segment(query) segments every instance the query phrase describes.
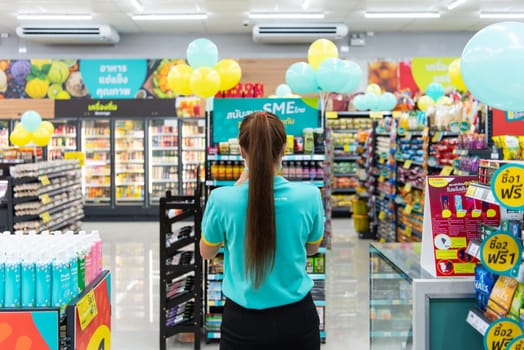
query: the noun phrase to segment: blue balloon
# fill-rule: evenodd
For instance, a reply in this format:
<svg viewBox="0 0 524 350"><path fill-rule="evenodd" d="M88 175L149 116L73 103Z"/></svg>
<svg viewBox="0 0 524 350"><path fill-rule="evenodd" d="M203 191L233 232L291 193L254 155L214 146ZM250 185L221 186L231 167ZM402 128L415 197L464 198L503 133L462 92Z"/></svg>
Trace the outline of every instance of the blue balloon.
<svg viewBox="0 0 524 350"><path fill-rule="evenodd" d="M188 46L186 50L186 57L189 64L194 70L201 67L213 67L217 64L218 60L218 49L216 45L211 41L202 37L191 42Z"/></svg>
<svg viewBox="0 0 524 350"><path fill-rule="evenodd" d="M394 94L390 93L391 92L386 92L379 96L378 100L379 110L384 111L390 111L394 109L397 104L397 100Z"/></svg>
<svg viewBox="0 0 524 350"><path fill-rule="evenodd" d="M39 113L33 110L29 110L25 112L24 112L21 118L21 123L24 128L29 132L33 132L39 129L41 122L41 117Z"/></svg>
<svg viewBox="0 0 524 350"><path fill-rule="evenodd" d="M369 110L374 111L380 111L381 109L381 107L379 103L379 96L373 93L365 93L367 104Z"/></svg>
<svg viewBox="0 0 524 350"><path fill-rule="evenodd" d="M292 92L290 88L287 84L280 84L276 89L276 96L279 97L285 97L291 94Z"/></svg>
<svg viewBox="0 0 524 350"><path fill-rule="evenodd" d="M316 72L317 79L318 85L322 91L329 92L337 92L342 90L345 86L348 80L350 80L351 76L349 71L345 69L346 65L341 59L335 58L328 58L323 61L319 66Z"/></svg>
<svg viewBox="0 0 524 350"><path fill-rule="evenodd" d="M356 109L360 111L368 110L369 108L367 104L367 100L365 95L356 95L353 100L353 104Z"/></svg>
<svg viewBox="0 0 524 350"><path fill-rule="evenodd" d="M316 80L315 73L314 69L307 63L303 62L296 62L291 65L286 72L285 79L287 84L291 90L298 94L305 94L318 92L318 85Z"/></svg>
<svg viewBox="0 0 524 350"><path fill-rule="evenodd" d="M350 93L354 91L359 85L362 78L362 71L359 65L351 61L343 61L344 65L344 69L349 73L349 77L346 83L342 89L336 92L345 93Z"/></svg>
<svg viewBox="0 0 524 350"><path fill-rule="evenodd" d="M464 82L474 97L486 104L502 110L511 111L524 111L524 71L523 67L524 47L524 23L516 22L502 22L485 27L474 35L465 46L461 57L460 68Z"/></svg>
<svg viewBox="0 0 524 350"><path fill-rule="evenodd" d="M426 89L426 95L430 97L435 101L439 99L440 97L444 96L445 90L444 92L444 87L439 83L430 83Z"/></svg>

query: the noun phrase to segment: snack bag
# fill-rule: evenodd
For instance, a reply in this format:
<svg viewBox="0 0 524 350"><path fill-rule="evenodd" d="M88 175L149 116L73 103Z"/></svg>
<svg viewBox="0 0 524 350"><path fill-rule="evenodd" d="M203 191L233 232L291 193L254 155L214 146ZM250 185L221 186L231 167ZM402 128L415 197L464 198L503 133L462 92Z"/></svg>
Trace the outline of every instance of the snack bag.
<svg viewBox="0 0 524 350"><path fill-rule="evenodd" d="M497 319L501 317L506 317L509 313L515 292L519 284L518 281L513 278L504 276L500 276L497 280L492 290L489 298L485 315L488 319L492 321Z"/></svg>
<svg viewBox="0 0 524 350"><path fill-rule="evenodd" d="M482 265L478 264L475 268L475 288L477 296L477 304L482 310L486 310L488 300L494 285L498 276L489 271Z"/></svg>

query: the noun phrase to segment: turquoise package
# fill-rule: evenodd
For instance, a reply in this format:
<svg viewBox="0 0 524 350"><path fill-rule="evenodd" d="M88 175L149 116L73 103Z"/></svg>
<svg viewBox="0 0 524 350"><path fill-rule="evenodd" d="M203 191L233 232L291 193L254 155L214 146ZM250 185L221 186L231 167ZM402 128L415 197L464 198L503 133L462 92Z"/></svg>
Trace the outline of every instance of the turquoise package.
<svg viewBox="0 0 524 350"><path fill-rule="evenodd" d="M4 307L5 301L5 288L3 287L5 284L5 267L4 258L3 254L0 254L0 287L1 285L0 289L0 308Z"/></svg>
<svg viewBox="0 0 524 350"><path fill-rule="evenodd" d="M61 287L62 285L60 280L61 274L61 263L55 258L52 265L52 273L51 304L52 307L59 307L63 304Z"/></svg>
<svg viewBox="0 0 524 350"><path fill-rule="evenodd" d="M15 308L20 307L21 301L20 299L21 295L21 267L20 260L17 258L12 256L8 256L5 263L5 285L4 306L8 308Z"/></svg>
<svg viewBox="0 0 524 350"><path fill-rule="evenodd" d="M25 259L21 265L21 306L24 307L30 308L35 306L35 289L35 278L36 280L35 271L35 263L30 259Z"/></svg>
<svg viewBox="0 0 524 350"><path fill-rule="evenodd" d="M70 261L70 268L71 272L70 287L71 296L77 295L80 291L79 287L78 270L78 261L76 255L77 254L72 254L69 259Z"/></svg>
<svg viewBox="0 0 524 350"><path fill-rule="evenodd" d="M37 262L35 267L36 271L35 275L36 283L36 307L51 307L51 289L52 269L52 265L49 259L43 259Z"/></svg>

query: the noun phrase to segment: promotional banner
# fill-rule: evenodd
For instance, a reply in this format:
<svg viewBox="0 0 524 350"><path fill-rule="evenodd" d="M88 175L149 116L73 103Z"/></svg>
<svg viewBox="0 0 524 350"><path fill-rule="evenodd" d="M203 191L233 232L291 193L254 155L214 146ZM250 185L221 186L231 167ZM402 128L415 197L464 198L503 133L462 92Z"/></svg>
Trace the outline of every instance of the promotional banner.
<svg viewBox="0 0 524 350"><path fill-rule="evenodd" d="M410 96L415 95L419 90L419 88L414 80L412 72L411 61L404 61L399 63L399 90L403 92L408 91Z"/></svg>
<svg viewBox="0 0 524 350"><path fill-rule="evenodd" d="M59 100L55 101L55 118L86 117L121 117L125 118L164 117L170 117L177 116L176 109L176 99L164 99L160 100L146 99L134 100L114 99L95 100L87 99L85 100Z"/></svg>
<svg viewBox="0 0 524 350"><path fill-rule="evenodd" d="M285 126L287 135L302 136L304 128L312 128L320 126L320 118L318 110L318 100L314 98L240 98L238 99L215 99L213 112L212 123L213 132L212 139L212 143L226 142L231 138L237 138L240 124L244 116L256 111L264 111L271 112L279 116Z"/></svg>
<svg viewBox="0 0 524 350"><path fill-rule="evenodd" d="M507 112L507 111L505 112L506 116L506 120L509 122L511 122L519 120L524 120L524 112Z"/></svg>
<svg viewBox="0 0 524 350"><path fill-rule="evenodd" d="M68 322L67 331L73 342L73 348L76 350L111 350L111 318L110 287L110 276L109 272L105 272L91 287L86 288L86 292L68 306L67 313Z"/></svg>
<svg viewBox="0 0 524 350"><path fill-rule="evenodd" d="M59 350L59 309L37 309L27 310L21 309L19 310L0 310L0 349L27 349L50 350Z"/></svg>
<svg viewBox="0 0 524 350"><path fill-rule="evenodd" d="M425 193L424 216L422 241L422 264L426 270L436 276L464 276L473 275L477 260L465 252L470 240L478 238L477 229L480 223L491 226L498 226L500 222L500 211L498 206L466 196L469 184L477 180L477 176L428 176Z"/></svg>
<svg viewBox="0 0 524 350"><path fill-rule="evenodd" d="M492 191L495 199L500 205L508 209L522 211L524 210L524 162L504 165L495 172L491 184Z"/></svg>
<svg viewBox="0 0 524 350"><path fill-rule="evenodd" d="M449 66L457 57L414 57L411 62L412 75L417 85L421 91L425 91L428 85L432 83L440 83L445 89L452 88L451 82L448 71Z"/></svg>

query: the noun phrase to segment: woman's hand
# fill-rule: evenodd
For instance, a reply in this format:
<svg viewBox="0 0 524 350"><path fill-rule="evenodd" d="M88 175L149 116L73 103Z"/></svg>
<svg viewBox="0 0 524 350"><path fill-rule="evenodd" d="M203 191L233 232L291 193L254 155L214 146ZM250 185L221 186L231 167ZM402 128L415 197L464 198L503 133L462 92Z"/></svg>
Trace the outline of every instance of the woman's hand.
<svg viewBox="0 0 524 350"><path fill-rule="evenodd" d="M247 179L248 181L249 175L248 170L249 169L245 168L244 169L237 181L235 182L235 186L243 184Z"/></svg>

